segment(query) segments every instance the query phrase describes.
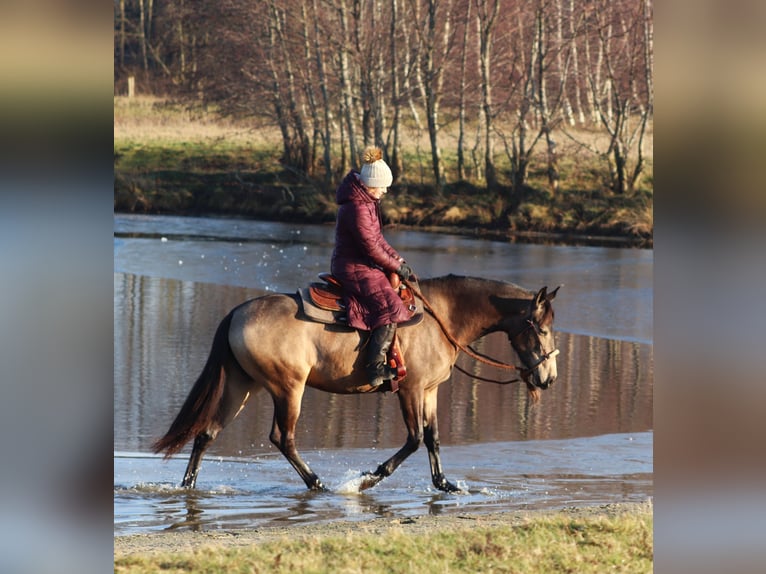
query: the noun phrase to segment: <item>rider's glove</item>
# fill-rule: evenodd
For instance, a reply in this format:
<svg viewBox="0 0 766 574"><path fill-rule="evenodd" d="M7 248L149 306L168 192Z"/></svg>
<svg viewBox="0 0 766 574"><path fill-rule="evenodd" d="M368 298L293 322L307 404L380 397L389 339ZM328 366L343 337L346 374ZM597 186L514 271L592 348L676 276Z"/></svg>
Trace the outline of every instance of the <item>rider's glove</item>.
<svg viewBox="0 0 766 574"><path fill-rule="evenodd" d="M407 263L403 262L397 271L397 273L401 278L401 279L405 281L415 274L413 270Z"/></svg>

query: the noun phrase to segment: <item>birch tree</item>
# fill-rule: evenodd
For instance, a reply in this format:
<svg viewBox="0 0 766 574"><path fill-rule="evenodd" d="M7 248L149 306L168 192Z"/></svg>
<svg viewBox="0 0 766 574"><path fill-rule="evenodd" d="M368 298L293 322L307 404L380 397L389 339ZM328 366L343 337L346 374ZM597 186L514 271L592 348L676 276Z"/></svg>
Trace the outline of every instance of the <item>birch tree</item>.
<svg viewBox="0 0 766 574"><path fill-rule="evenodd" d="M466 161L465 157L466 135L466 108L467 104L466 91L467 82L466 78L468 55L468 41L471 18L471 13L472 1L470 0L466 3L466 14L463 23L462 46L460 58L460 67L458 91L459 98L458 109L458 130L457 153L457 178L462 181L466 179Z"/></svg>
<svg viewBox="0 0 766 574"><path fill-rule="evenodd" d="M394 181L397 181L403 169L401 154L400 129L401 113L401 97L399 56L398 52L399 46L398 38L399 22L399 0L390 0L390 24L389 35L391 64L390 69L390 77L391 99L393 114L388 148L390 152L389 161Z"/></svg>
<svg viewBox="0 0 766 574"><path fill-rule="evenodd" d="M481 82L481 110L485 133L484 152L485 179L488 187L493 190L497 185L497 178L494 161L493 119L492 98L492 83L491 62L493 34L500 8L500 0L475 0L477 11L477 21L479 44L479 62Z"/></svg>
<svg viewBox="0 0 766 574"><path fill-rule="evenodd" d="M645 167L644 140L653 112L653 0L323 0L166 0L114 0L115 81L135 73L156 81L153 88L196 104L213 104L222 114L248 119L254 128L273 127L280 131L285 169L321 181L327 188L358 161L359 145L371 143L381 146L398 182L404 169L403 144L425 159L420 165L420 181L438 192L446 182L443 157L453 152L457 157L457 176L496 189L509 179L514 193L526 187L530 166L539 162L547 169L549 186L555 191L558 180L558 138L563 131L576 141L573 124L606 137L606 143L581 142L601 158L608 183L617 193L629 193L640 181ZM496 166L496 145L504 145L511 167L507 178ZM456 140L444 138L448 121L456 121ZM419 174L408 165L407 178L415 182Z"/></svg>
<svg viewBox="0 0 766 574"><path fill-rule="evenodd" d="M609 136L607 149L598 153L607 160L611 188L616 193L623 194L632 192L643 173L644 165L643 146L647 125L652 109L651 50L640 48L651 44L651 26L646 23L652 12L651 0L642 0L637 6L633 3L614 4L606 0L599 0L590 14L593 34L599 47L599 60L595 69L591 69L588 78L594 109L600 124Z"/></svg>
<svg viewBox="0 0 766 574"><path fill-rule="evenodd" d="M431 154L431 165L434 182L434 191L437 195L441 193L444 182L444 173L441 150L439 143L439 115L444 79L445 68L448 62L452 41L452 25L451 18L452 0L441 1L437 0L427 0L426 10L428 15L426 28L421 38L422 52L421 62L424 94L423 98L425 107Z"/></svg>
<svg viewBox="0 0 766 574"><path fill-rule="evenodd" d="M351 48L348 40L351 36L349 25L348 9L345 0L336 0L336 8L340 32L339 74L341 97L341 116L344 123L347 145L350 155L350 161L355 165L357 161L356 132L355 125L356 107L354 103L352 69L350 63L350 56ZM346 161L343 160L342 171L346 171L347 167Z"/></svg>

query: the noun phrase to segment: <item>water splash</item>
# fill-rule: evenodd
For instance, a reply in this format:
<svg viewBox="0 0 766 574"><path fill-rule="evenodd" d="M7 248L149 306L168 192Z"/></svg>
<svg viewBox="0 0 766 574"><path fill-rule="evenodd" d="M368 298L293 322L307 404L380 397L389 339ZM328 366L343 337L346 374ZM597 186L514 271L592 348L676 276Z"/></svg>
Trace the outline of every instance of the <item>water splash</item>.
<svg viewBox="0 0 766 574"><path fill-rule="evenodd" d="M342 494L360 494L360 488L365 478L361 471L357 470L348 470L344 476L341 484L332 489L335 493Z"/></svg>

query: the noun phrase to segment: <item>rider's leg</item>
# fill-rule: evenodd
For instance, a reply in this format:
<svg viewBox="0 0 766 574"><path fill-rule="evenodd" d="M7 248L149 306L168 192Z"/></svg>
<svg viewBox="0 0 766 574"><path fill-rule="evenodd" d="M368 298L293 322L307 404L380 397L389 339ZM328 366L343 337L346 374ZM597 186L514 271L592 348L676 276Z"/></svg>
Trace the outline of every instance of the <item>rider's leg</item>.
<svg viewBox="0 0 766 574"><path fill-rule="evenodd" d="M371 333L368 345L365 369L370 385L376 387L394 378L396 374L396 370L388 365L387 360L387 355L393 341L396 330L396 324L392 323L375 328Z"/></svg>

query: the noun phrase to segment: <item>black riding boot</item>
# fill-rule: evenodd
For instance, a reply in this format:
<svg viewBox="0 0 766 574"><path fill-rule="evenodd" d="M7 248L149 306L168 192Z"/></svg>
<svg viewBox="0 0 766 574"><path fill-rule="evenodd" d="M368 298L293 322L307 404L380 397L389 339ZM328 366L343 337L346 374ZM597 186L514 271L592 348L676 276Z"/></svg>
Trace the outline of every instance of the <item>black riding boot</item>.
<svg viewBox="0 0 766 574"><path fill-rule="evenodd" d="M393 341L396 330L396 324L392 323L378 327L371 332L368 344L367 357L365 368L368 379L371 386L376 387L382 385L384 382L392 380L396 374L396 370L387 364L387 354Z"/></svg>

